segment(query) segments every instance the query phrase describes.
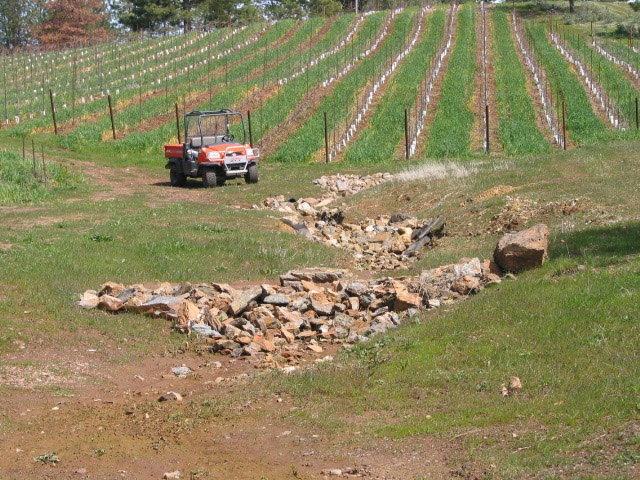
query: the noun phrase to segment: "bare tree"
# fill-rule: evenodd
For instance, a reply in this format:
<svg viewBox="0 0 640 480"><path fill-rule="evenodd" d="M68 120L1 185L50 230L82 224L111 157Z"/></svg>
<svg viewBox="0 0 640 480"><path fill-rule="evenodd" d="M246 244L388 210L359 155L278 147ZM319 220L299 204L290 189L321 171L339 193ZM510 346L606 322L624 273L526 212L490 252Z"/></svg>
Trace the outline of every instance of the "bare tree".
<svg viewBox="0 0 640 480"><path fill-rule="evenodd" d="M89 40L96 41L102 40L109 36L108 19L105 3L100 0L54 0L46 4L46 10L47 14L45 20L34 29L35 36L42 46L62 46L77 43L82 43Z"/></svg>

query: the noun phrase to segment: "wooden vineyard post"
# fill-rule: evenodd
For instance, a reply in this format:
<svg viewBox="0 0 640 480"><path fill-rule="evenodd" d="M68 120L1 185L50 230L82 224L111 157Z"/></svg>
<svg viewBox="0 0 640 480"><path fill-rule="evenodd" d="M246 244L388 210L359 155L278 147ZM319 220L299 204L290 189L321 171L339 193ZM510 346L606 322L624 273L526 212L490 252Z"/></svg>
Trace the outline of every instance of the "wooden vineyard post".
<svg viewBox="0 0 640 480"><path fill-rule="evenodd" d="M563 139L563 150L567 150L567 142L566 135L567 137L566 122L566 103L564 100L562 103L562 119Z"/></svg>
<svg viewBox="0 0 640 480"><path fill-rule="evenodd" d="M77 49L73 66L72 91L72 124L74 125L76 124L75 109L76 90L77 70Z"/></svg>
<svg viewBox="0 0 640 480"><path fill-rule="evenodd" d="M8 122L7 94L6 75L6 55L3 50L3 80L4 102L4 117Z"/></svg>
<svg viewBox="0 0 640 480"><path fill-rule="evenodd" d="M405 160L408 160L410 156L409 141L409 126L408 111L405 107L404 116L405 138Z"/></svg>
<svg viewBox="0 0 640 480"><path fill-rule="evenodd" d="M53 93L51 89L49 89L51 107L52 109L52 115L54 126L54 132L56 136L58 133L57 126L56 113L54 101Z"/></svg>
<svg viewBox="0 0 640 480"><path fill-rule="evenodd" d="M109 93L108 98L108 105L109 109L112 132L113 141L114 140L116 140L116 134L114 121L114 117L112 105L111 95Z"/></svg>
<svg viewBox="0 0 640 480"><path fill-rule="evenodd" d="M325 152L325 163L329 163L330 161L329 149L328 128L327 112L325 110L324 115L324 120Z"/></svg>
<svg viewBox="0 0 640 480"><path fill-rule="evenodd" d="M636 128L637 130L640 129L640 125L639 108L639 104L638 97L636 97L635 100L635 116Z"/></svg>
<svg viewBox="0 0 640 480"><path fill-rule="evenodd" d="M488 104L485 104L485 139L486 141L485 145L485 149L486 153L489 153L490 149L489 130L490 132L489 123L490 119L489 114L489 108Z"/></svg>
<svg viewBox="0 0 640 480"><path fill-rule="evenodd" d="M182 143L181 139L180 126L179 113L178 104L176 101L175 105L175 109L176 121L177 129L178 143Z"/></svg>
<svg viewBox="0 0 640 480"><path fill-rule="evenodd" d="M46 168L44 150L44 146L42 146L42 157L43 175L43 179L45 183L47 183L47 179Z"/></svg>
<svg viewBox="0 0 640 480"><path fill-rule="evenodd" d="M36 163L35 144L34 140L32 138L32 149L33 167L33 173L34 177L37 177Z"/></svg>
<svg viewBox="0 0 640 480"><path fill-rule="evenodd" d="M247 112L248 125L249 131L249 143L252 148L253 148L253 141L252 126L251 115L250 110L248 111Z"/></svg>

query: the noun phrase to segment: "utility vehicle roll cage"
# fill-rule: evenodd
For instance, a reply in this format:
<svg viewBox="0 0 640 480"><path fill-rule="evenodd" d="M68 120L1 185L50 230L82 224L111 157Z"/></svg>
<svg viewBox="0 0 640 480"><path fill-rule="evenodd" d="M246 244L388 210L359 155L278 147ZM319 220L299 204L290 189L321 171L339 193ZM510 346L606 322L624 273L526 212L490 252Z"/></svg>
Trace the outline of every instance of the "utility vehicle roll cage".
<svg viewBox="0 0 640 480"><path fill-rule="evenodd" d="M228 109L222 109L214 111L191 111L185 115L185 142L190 143L193 148L198 148L210 145L233 141L244 144L246 143L246 130L243 116L240 112ZM242 139L234 140L234 135L231 131L231 126L239 122L241 129ZM217 120L223 117L223 123ZM237 128L233 129L237 132Z"/></svg>

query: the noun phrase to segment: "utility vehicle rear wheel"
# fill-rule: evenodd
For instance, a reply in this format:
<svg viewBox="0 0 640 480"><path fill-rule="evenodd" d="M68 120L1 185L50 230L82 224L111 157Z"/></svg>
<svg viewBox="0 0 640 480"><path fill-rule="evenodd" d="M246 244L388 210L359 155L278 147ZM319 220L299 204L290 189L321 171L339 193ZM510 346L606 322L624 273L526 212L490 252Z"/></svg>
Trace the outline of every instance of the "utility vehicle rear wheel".
<svg viewBox="0 0 640 480"><path fill-rule="evenodd" d="M205 188L211 188L216 186L217 184L217 180L216 173L214 170L208 169L203 172L202 177L203 180L203 184Z"/></svg>
<svg viewBox="0 0 640 480"><path fill-rule="evenodd" d="M171 186L178 187L182 187L186 185L187 178L185 174L177 172L177 170L175 167L170 169L170 180Z"/></svg>
<svg viewBox="0 0 640 480"><path fill-rule="evenodd" d="M245 179L246 183L258 183L259 177L257 165L254 164L250 166L249 165L247 173L245 175Z"/></svg>

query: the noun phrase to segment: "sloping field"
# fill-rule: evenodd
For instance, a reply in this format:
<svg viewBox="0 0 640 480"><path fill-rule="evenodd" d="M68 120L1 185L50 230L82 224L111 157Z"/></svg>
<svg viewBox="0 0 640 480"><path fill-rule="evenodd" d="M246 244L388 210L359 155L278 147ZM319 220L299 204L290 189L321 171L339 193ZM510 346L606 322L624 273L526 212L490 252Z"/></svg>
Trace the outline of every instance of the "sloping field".
<svg viewBox="0 0 640 480"><path fill-rule="evenodd" d="M497 93L486 106L500 133L495 150L514 155L545 151L545 137L556 137L555 148L580 145L604 139L637 137L636 102L639 87L635 49L610 40L591 42L577 34L558 32L557 22L524 20L523 39L519 45L513 30L519 21L507 22L507 7L494 6L495 33L482 40L483 48L475 48L476 31L482 32L488 16L467 3L454 12L455 35L448 37L442 26L443 6L395 11L260 24L147 40L129 40L125 46L115 43L56 52L2 55L3 127L9 135L24 136L57 130L57 140L63 148L78 149L99 143L119 153L160 154L162 144L177 137L175 114L195 109L235 108L252 114L254 141L278 163L342 160L352 163L378 163L420 152L430 158L467 157L485 153L486 141L471 140L484 135L485 107L481 101L487 91ZM538 104L556 124L551 130L537 133L542 125L531 109ZM434 100L426 109L425 97L435 85ZM415 144L409 152L405 147L407 135ZM524 59L538 67L534 72ZM113 121L108 110L111 98ZM486 70L497 73L485 78ZM444 52L436 63L436 52ZM451 48L441 48L449 40ZM492 122L487 131L496 130Z"/></svg>
<svg viewBox="0 0 640 480"><path fill-rule="evenodd" d="M624 39L571 37L573 30L532 14L532 7L479 6L470 3L271 23L38 54L2 55L0 157L0 479L236 479L257 480L351 478L390 479L531 479L640 478L640 339L638 305L640 294L640 139L637 132L638 44ZM257 185L233 179L212 190L190 179L184 188L172 188L163 164L162 143L177 140L176 110L232 107L252 114L254 140L265 155ZM214 351L223 340L179 332L169 320L126 311L83 310L74 304L85 291L114 288L108 282L173 294L188 292L244 343ZM511 275L477 293L435 291L436 279L462 259L490 260L502 235L541 223L550 227L548 258L540 268ZM362 270L362 252L337 247L347 229L375 232L394 214L423 221L443 217L442 230L414 261L392 270ZM296 298L290 311L254 302L224 319L241 290L275 292L281 274L306 267L349 269L357 281L337 293L345 285L299 283L310 292L286 291L286 299ZM363 317L396 319L395 327L343 348L349 340L321 329L328 310L341 321L363 326ZM315 201L326 205L326 218L299 217L331 242L309 241L282 222L282 217ZM414 278L413 286L430 307L393 318L396 297L385 286ZM328 196L321 177L348 174L393 179L350 195L342 188ZM490 113L491 150L483 149L485 105ZM360 284L379 282L375 291L359 295ZM109 95L113 106L115 140L108 105ZM266 350L250 353L258 341Z"/></svg>

